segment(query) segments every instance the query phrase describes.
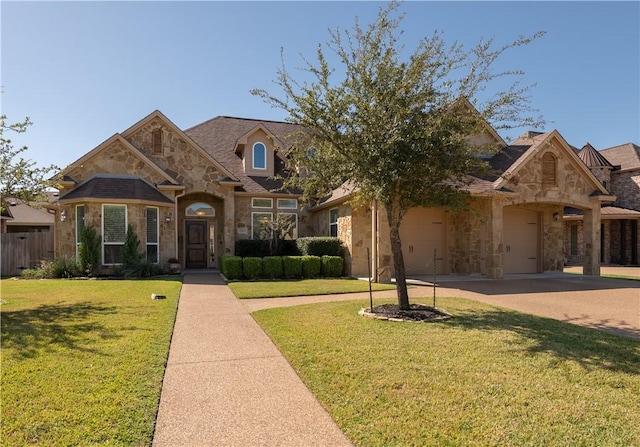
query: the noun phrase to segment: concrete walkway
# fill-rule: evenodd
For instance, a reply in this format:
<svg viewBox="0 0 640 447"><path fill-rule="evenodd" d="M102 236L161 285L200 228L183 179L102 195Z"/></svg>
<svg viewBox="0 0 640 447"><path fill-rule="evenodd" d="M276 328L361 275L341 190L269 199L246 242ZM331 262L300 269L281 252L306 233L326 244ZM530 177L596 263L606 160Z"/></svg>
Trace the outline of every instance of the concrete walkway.
<svg viewBox="0 0 640 447"><path fill-rule="evenodd" d="M352 446L350 442L296 374L280 352L249 314L247 307L236 298L216 273L185 273L163 386L153 443L155 447L172 446Z"/></svg>

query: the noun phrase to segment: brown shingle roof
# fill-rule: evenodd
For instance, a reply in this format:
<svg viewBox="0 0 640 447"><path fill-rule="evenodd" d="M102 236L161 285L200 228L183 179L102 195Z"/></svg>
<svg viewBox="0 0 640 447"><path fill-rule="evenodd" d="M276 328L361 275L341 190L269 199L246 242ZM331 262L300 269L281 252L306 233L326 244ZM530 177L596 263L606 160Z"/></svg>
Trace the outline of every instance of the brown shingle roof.
<svg viewBox="0 0 640 447"><path fill-rule="evenodd" d="M262 177L245 175L241 156L234 152L238 140L253 129L261 125L278 139L286 144L291 142L287 136L301 130L300 126L290 123L223 116L219 116L183 131L194 141L242 182L244 186L239 190L254 193L267 193L279 189L283 182ZM277 151L275 163L275 174L282 174L284 169L284 155Z"/></svg>
<svg viewBox="0 0 640 447"><path fill-rule="evenodd" d="M604 156L614 165L620 165L622 170L640 169L640 146L631 143L628 143L621 145L599 151Z"/></svg>
<svg viewBox="0 0 640 447"><path fill-rule="evenodd" d="M136 176L116 175L96 175L87 180L76 188L61 196L59 200L82 199L89 198L93 199L126 200L138 200L148 202L153 202L173 204L174 202L142 178Z"/></svg>

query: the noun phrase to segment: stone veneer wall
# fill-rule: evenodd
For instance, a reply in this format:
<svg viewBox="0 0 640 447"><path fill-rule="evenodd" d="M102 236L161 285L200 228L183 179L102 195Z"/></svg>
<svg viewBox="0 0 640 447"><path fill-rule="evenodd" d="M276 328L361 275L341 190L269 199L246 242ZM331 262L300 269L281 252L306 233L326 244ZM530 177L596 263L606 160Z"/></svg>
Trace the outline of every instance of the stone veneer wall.
<svg viewBox="0 0 640 447"><path fill-rule="evenodd" d="M61 205L66 211L67 217L64 222L58 221L56 227L56 252L58 256L76 257L76 205L85 205L85 225L94 227L101 238L102 231L102 203L90 202L75 202L77 203ZM174 207L158 206L160 231L159 252L160 264L164 265L167 259L176 256L174 243L175 237L175 227L173 221L167 223L164 218L168 212L172 211ZM146 209L148 205L142 204L123 203L127 208L127 223L132 225L133 230L137 235L140 241L140 251L144 253L146 242ZM107 273L111 268L102 268L103 273Z"/></svg>
<svg viewBox="0 0 640 447"><path fill-rule="evenodd" d="M611 193L616 196L615 205L621 207L640 211L640 170L632 170L629 171L614 173L611 180Z"/></svg>
<svg viewBox="0 0 640 447"><path fill-rule="evenodd" d="M487 274L488 250L490 239L489 226L491 222L491 199L485 198L479 198L471 202L471 210L449 212L447 216L448 264L447 273L471 274L476 273Z"/></svg>
<svg viewBox="0 0 640 447"><path fill-rule="evenodd" d="M88 179L97 174L136 175L148 181L152 184L161 182L166 179L157 171L150 167L130 150L124 147L121 143L116 141L111 145L104 149L97 155L85 161L82 165L72 167L68 174L80 182ZM63 188L60 195L73 188Z"/></svg>
<svg viewBox="0 0 640 447"><path fill-rule="evenodd" d="M626 260L628 264L632 262L632 249L631 219L625 220L609 219L602 221L602 230L604 233L604 242L602 260L602 264L620 264L621 260L621 226L624 221L626 230L625 234L626 244ZM568 265L578 265L582 264L584 255L584 240L583 225L582 221L569 221L565 226L565 251ZM577 255L570 255L570 228L574 225L578 227L577 236L578 246ZM638 238L638 247L636 247L637 252L640 253L640 238Z"/></svg>

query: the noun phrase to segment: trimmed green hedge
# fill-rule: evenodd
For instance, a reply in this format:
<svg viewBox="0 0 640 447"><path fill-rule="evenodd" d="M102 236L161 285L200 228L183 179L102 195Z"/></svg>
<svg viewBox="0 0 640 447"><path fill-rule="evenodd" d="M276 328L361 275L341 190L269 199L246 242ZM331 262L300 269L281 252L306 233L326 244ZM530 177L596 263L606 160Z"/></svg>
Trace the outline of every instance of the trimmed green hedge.
<svg viewBox="0 0 640 447"><path fill-rule="evenodd" d="M232 280L238 279L242 278L243 274L243 261L241 257L237 256L220 256L220 269L223 274L227 279Z"/></svg>
<svg viewBox="0 0 640 447"><path fill-rule="evenodd" d="M341 277L343 270L343 259L338 256L322 256L321 260L322 264L322 276L327 277Z"/></svg>
<svg viewBox="0 0 640 447"><path fill-rule="evenodd" d="M302 256L302 276L305 278L315 278L321 276L321 258L317 256Z"/></svg>
<svg viewBox="0 0 640 447"><path fill-rule="evenodd" d="M259 257L244 257L243 260L243 270L244 276L248 279L257 279L263 277L263 258Z"/></svg>
<svg viewBox="0 0 640 447"><path fill-rule="evenodd" d="M282 259L283 263L284 277L288 279L301 278L302 276L302 257L298 256L283 256Z"/></svg>
<svg viewBox="0 0 640 447"><path fill-rule="evenodd" d="M284 271L283 270L283 264L282 257L278 256L263 257L263 274L265 278L272 279L279 279L283 278Z"/></svg>
<svg viewBox="0 0 640 447"><path fill-rule="evenodd" d="M343 251L342 242L337 237L304 237L296 239L297 247L301 255L320 256L343 256Z"/></svg>

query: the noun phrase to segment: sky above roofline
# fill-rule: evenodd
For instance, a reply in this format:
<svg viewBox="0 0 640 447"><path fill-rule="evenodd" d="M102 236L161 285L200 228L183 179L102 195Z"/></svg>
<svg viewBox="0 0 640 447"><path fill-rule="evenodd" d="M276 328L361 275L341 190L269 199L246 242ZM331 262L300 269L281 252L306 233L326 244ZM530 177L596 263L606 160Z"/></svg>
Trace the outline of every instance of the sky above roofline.
<svg viewBox="0 0 640 447"><path fill-rule="evenodd" d="M122 132L157 108L181 129L187 129L219 115L278 121L286 119L283 111L271 108L248 92L255 87L277 92L274 82L280 62L280 48L284 48L286 65L292 70L302 65L301 54L314 61L317 44L329 40L328 28L351 29L355 15L364 25L372 22L382 2L18 2L4 1L0 4L2 113L15 122L29 116L34 123L26 134L13 137L14 144L30 146L26 156L42 165L54 163L62 167L85 154L117 132ZM525 70L524 84L537 84L531 93L532 104L548 122L543 131L558 130L569 143L580 148L589 141L597 150L632 142L640 145L640 2L431 2L404 2L403 41L411 51L420 39L439 29L448 43L457 40L469 47L483 38L495 37L498 46L541 30L548 34L529 46L506 53L502 67ZM529 128L499 134L508 142Z"/></svg>

